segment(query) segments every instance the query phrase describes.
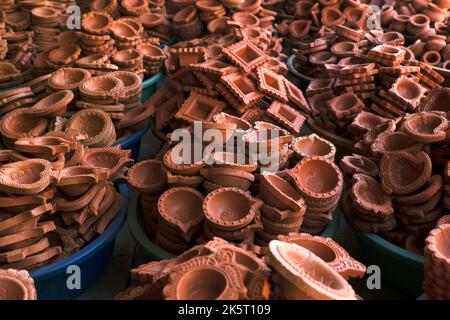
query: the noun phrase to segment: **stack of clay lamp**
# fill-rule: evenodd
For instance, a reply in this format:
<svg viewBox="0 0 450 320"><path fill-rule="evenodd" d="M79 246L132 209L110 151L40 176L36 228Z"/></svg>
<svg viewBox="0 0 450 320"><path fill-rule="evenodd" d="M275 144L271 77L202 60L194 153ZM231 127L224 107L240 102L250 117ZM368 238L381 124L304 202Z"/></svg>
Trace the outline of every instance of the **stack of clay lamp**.
<svg viewBox="0 0 450 320"><path fill-rule="evenodd" d="M140 77L131 72L123 71L114 72L106 76L93 77L88 70L76 68L61 68L50 75L43 76L31 81L21 88L9 90L0 94L2 98L2 118L0 122L0 131L4 145L8 148L13 148L14 141L22 137L38 137L44 135L47 131L52 130L63 132L75 131L84 137L82 142L84 146L95 147L101 147L110 146L120 140L128 137L136 131L146 128L149 122L149 117L154 110L153 106L147 103L141 104L142 82Z"/></svg>
<svg viewBox="0 0 450 320"><path fill-rule="evenodd" d="M44 136L32 138L24 137L15 141L13 150L1 150L0 201L0 268L31 269L37 268L72 254L104 232L119 211L123 204L123 198L115 189L112 183L121 176L126 166L133 164L129 150L120 150L120 147L85 148L78 139L80 136L77 132L67 133L59 131L50 131Z"/></svg>
<svg viewBox="0 0 450 320"><path fill-rule="evenodd" d="M450 6L446 1L435 1L431 2L425 1L414 1L409 5L401 1L397 1L390 5L383 5L381 9L380 21L383 28L404 34L412 42L409 47L416 59L424 62L430 65L440 67L445 69L449 69L450 53L450 45L448 42L448 10Z"/></svg>
<svg viewBox="0 0 450 320"><path fill-rule="evenodd" d="M291 233L286 236L280 236L279 240L271 241L269 247L261 251L258 247L248 245L238 246L217 237L208 242L196 246L172 259L151 262L131 270L132 285L123 292L119 293L115 298L120 300L147 299L199 299L203 300L226 299L309 299L332 300L357 298L353 290L346 280L350 277L360 277L364 275L366 267L351 257L346 251L330 238L324 238L303 233ZM228 289L218 292L217 287L218 280ZM302 260L302 268L298 268L298 262ZM231 286L231 281L236 284Z"/></svg>
<svg viewBox="0 0 450 320"><path fill-rule="evenodd" d="M355 228L364 232L377 232L386 239L418 254L422 254L424 239L444 214L449 205L443 189L443 181L448 181L448 155L446 139L448 122L445 112L427 111L410 114L397 123L392 120L377 126L365 134L358 149L359 155L347 156L342 159L340 165L348 184L348 191L343 200L343 206ZM428 99L426 108L439 108L448 95L448 89L435 88L429 95L438 99Z"/></svg>
<svg viewBox="0 0 450 320"><path fill-rule="evenodd" d="M0 270L0 287L5 290L1 298L4 300L37 300L37 294L34 281L26 270L7 269L5 270Z"/></svg>

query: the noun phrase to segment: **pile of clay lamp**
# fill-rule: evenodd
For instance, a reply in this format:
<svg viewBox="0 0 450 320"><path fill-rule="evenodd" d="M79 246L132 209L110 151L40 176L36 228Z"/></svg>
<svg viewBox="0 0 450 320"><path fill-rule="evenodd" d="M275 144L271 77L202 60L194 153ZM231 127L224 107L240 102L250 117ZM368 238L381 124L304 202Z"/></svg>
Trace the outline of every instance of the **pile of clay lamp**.
<svg viewBox="0 0 450 320"><path fill-rule="evenodd" d="M364 275L366 267L351 257L346 251L331 239L299 233L291 233L270 242L269 246L262 251L254 246L239 246L216 237L208 242L196 246L172 259L151 262L131 270L132 285L115 297L120 300L154 300L159 299L182 300L264 300L268 299L311 300L353 300L358 298L347 280L350 277L360 277Z"/></svg>
<svg viewBox="0 0 450 320"><path fill-rule="evenodd" d="M69 25L76 22L73 18L68 20L66 8L74 3L67 1L63 3L42 1L20 2L7 11L0 11L0 23L4 19L5 30L0 43L0 63L12 63L16 68L1 66L0 86L9 88L38 76L43 75L62 67L72 67L76 66L90 70L93 75L102 75L116 71L131 71L143 78L147 78L161 71L166 55L159 46L161 38L165 41L172 37L170 24L164 16L164 10L160 10L164 3L159 4L158 10L151 11L154 6L144 1L120 1L120 5L115 1L90 1L91 9L82 15L79 29L74 29ZM143 9L134 7L144 4ZM111 11L111 6L116 8Z"/></svg>
<svg viewBox="0 0 450 320"><path fill-rule="evenodd" d="M450 280L447 275L450 269L450 249L448 240L450 231L450 215L447 215L438 222L436 228L431 231L425 241L426 245L424 251L425 260L424 265L425 273L424 290L429 299L435 299L450 300Z"/></svg>
<svg viewBox="0 0 450 320"><path fill-rule="evenodd" d="M3 290L2 293L1 300L37 300L37 294L33 278L31 278L30 274L25 270L10 269L0 270L0 286Z"/></svg>
<svg viewBox="0 0 450 320"><path fill-rule="evenodd" d="M345 156L340 163L347 184L348 190L342 201L342 206L354 228L363 232L376 232L386 239L417 254L423 255L424 239L449 208L447 192L444 182L448 184L449 178L448 149L446 139L448 128L448 121L444 112L431 111L410 114L397 123L392 120L377 126L366 134L357 146L358 155ZM446 95L448 89L433 89Z"/></svg>
<svg viewBox="0 0 450 320"><path fill-rule="evenodd" d="M84 137L81 144L91 147L103 147L110 146L127 138L135 132L148 127L150 115L154 112L154 107L147 103L141 103L142 81L138 75L128 71L119 71L103 76L92 76L89 71L78 68L61 68L53 73L37 78L19 88L6 91L0 93L0 100L2 118L0 122L0 131L4 145L8 148L13 148L15 140L24 137L36 137L43 136L47 131L54 130L62 133L71 131L75 131Z"/></svg>
<svg viewBox="0 0 450 320"><path fill-rule="evenodd" d="M426 1L411 1L411 4L404 1L396 1L391 5L383 5L381 8L380 20L382 27L388 30L401 33L411 42L409 47L416 59L424 62L430 65L446 69L450 69L450 45L448 41L448 10L450 7L449 2L437 0L432 2Z"/></svg>
<svg viewBox="0 0 450 320"><path fill-rule="evenodd" d="M123 198L116 190L113 184L134 161L130 158L131 150L120 150L120 147L88 148L81 144L82 135L74 131L69 132L51 131L44 136L31 138L21 138L15 141L13 150L0 150L0 165L0 268L34 269L71 255L105 231L123 205Z"/></svg>
<svg viewBox="0 0 450 320"><path fill-rule="evenodd" d="M253 243L259 246L265 246L278 236L298 231L319 234L333 220L333 213L338 204L343 187L343 176L340 170L332 161L335 149L331 143L314 135L295 139L289 134L280 137L252 142L261 144L275 143L279 148L266 159L259 154L253 158L249 148L240 153L227 151L205 153L202 147L203 158L196 159L193 152L190 163L178 164L172 159L176 159L177 145L167 146L157 159L146 160L136 164L126 173L129 185L140 193L140 206L145 228L156 244L169 252L178 254L198 243L217 237L238 243ZM283 132L282 129L270 123L257 121L254 127L241 119L222 113L215 117L216 121L202 125L221 130L228 130L228 141L250 136ZM238 162L240 156L245 157L245 163ZM247 129L242 129L241 125L245 125ZM264 160L271 160L270 165Z"/></svg>

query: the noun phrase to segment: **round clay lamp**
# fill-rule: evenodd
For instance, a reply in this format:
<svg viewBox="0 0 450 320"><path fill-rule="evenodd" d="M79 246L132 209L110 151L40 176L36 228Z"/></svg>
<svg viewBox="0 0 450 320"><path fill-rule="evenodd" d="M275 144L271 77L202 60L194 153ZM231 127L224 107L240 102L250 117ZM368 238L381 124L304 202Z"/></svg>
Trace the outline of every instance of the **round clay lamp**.
<svg viewBox="0 0 450 320"><path fill-rule="evenodd" d="M247 12L237 12L232 15L232 20L237 22L240 26L240 28L257 28L260 22L258 17L251 13Z"/></svg>
<svg viewBox="0 0 450 320"><path fill-rule="evenodd" d="M111 179L115 177L119 174L121 169L134 163L133 159L130 159L126 154L126 150L120 150L120 148L112 147L107 148L95 148L86 150L82 160L80 164L87 166L105 168L109 169Z"/></svg>
<svg viewBox="0 0 450 320"><path fill-rule="evenodd" d="M123 82L119 79L115 77L111 76L97 76L86 80L81 84L79 88L82 98L88 101L94 100L95 101L99 100L110 101L114 102L121 96L123 92L124 86Z"/></svg>
<svg viewBox="0 0 450 320"><path fill-rule="evenodd" d="M233 152L213 152L210 156L215 167L223 168L227 168L245 171L251 173L257 169L258 165L256 161L252 161L244 155L241 157L237 154Z"/></svg>
<svg viewBox="0 0 450 320"><path fill-rule="evenodd" d="M281 276L295 287L302 294L313 299L328 300L355 300L355 294L352 288L342 276L325 262L309 250L295 244L274 240L269 243L269 258L272 266Z"/></svg>
<svg viewBox="0 0 450 320"><path fill-rule="evenodd" d="M77 60L81 53L81 49L79 46L75 45L64 45L51 50L49 53L48 60L52 63L58 65L66 65L70 64L76 60Z"/></svg>
<svg viewBox="0 0 450 320"><path fill-rule="evenodd" d="M90 6L91 11L102 11L111 14L115 13L115 12L118 8L118 1L116 0L95 0L91 1Z"/></svg>
<svg viewBox="0 0 450 320"><path fill-rule="evenodd" d="M4 269L0 271L0 288L2 288L0 296L0 300L37 300L37 295L33 278L31 278L29 274L26 270Z"/></svg>
<svg viewBox="0 0 450 320"><path fill-rule="evenodd" d="M139 53L140 52L143 56L144 60L153 61L158 61L162 60L166 58L166 53L162 49L155 45L145 43L137 45L136 48Z"/></svg>
<svg viewBox="0 0 450 320"><path fill-rule="evenodd" d="M267 173L263 173L260 177L260 197L265 203L275 207L280 210L304 211L306 206L304 201L300 194L292 185L282 178L274 174Z"/></svg>
<svg viewBox="0 0 450 320"><path fill-rule="evenodd" d="M444 270L448 270L450 266L450 249L448 241L448 237L450 236L450 225L444 224L432 230L429 234L425 241L426 245L425 250L425 256L427 259L431 259L432 264L438 266L444 267Z"/></svg>
<svg viewBox="0 0 450 320"><path fill-rule="evenodd" d="M253 127L250 123L245 120L238 117L233 116L223 112L213 116L213 121L217 123L231 123L236 125L237 129L237 130L244 131L250 130Z"/></svg>
<svg viewBox="0 0 450 320"><path fill-rule="evenodd" d="M109 33L109 29L112 23L112 19L110 15L104 12L97 11L93 11L83 15L82 20L82 27L85 32L96 35L104 35Z"/></svg>
<svg viewBox="0 0 450 320"><path fill-rule="evenodd" d="M450 214L448 214L443 216L437 221L436 226L437 227L438 227L442 225L450 225Z"/></svg>
<svg viewBox="0 0 450 320"><path fill-rule="evenodd" d="M167 177L166 170L162 162L158 160L147 160L139 162L129 169L127 173L127 179L129 184L134 188L140 192L144 194L157 194L162 190L165 185L167 181Z"/></svg>
<svg viewBox="0 0 450 320"><path fill-rule="evenodd" d="M172 188L163 193L159 198L158 203L158 211L162 219L171 225L179 228L182 232L187 233L192 229L200 224L204 218L203 211L203 195L199 192L192 188L184 187L175 187L177 188Z"/></svg>
<svg viewBox="0 0 450 320"><path fill-rule="evenodd" d="M130 65L134 65L138 63L142 60L143 56L138 50L134 49L129 49L125 50L121 50L116 53L113 58L114 63L118 65L128 66Z"/></svg>
<svg viewBox="0 0 450 320"><path fill-rule="evenodd" d="M397 152L384 155L380 162L379 171L380 169L381 184L384 191L389 194L395 193L393 194L405 195L416 191L422 187L427 182L431 176L431 172L432 166L430 158L425 152L422 151L414 155L404 152Z"/></svg>
<svg viewBox="0 0 450 320"><path fill-rule="evenodd" d="M402 33L393 31L390 31L377 36L376 39L377 43L381 44L396 45L403 44L404 42L404 37ZM405 18L409 20L409 16Z"/></svg>
<svg viewBox="0 0 450 320"><path fill-rule="evenodd" d="M376 177L378 176L378 165L371 160L365 157L360 155L355 154L350 156L345 156L340 160L339 166L342 170L344 172L349 175L353 176L354 174L361 173L369 176Z"/></svg>
<svg viewBox="0 0 450 320"><path fill-rule="evenodd" d="M329 160L334 161L334 157L336 153L336 149L334 145L330 142L322 138L315 134L310 135L296 138L292 143L292 148L296 154L299 160L307 157L314 156L322 157Z"/></svg>
<svg viewBox="0 0 450 320"><path fill-rule="evenodd" d="M123 82L124 86L123 94L128 96L124 96L124 98L127 98L141 92L142 81L140 77L134 73L129 71L118 71L111 73L112 74L110 75L119 79Z"/></svg>
<svg viewBox="0 0 450 320"><path fill-rule="evenodd" d="M132 27L126 23L124 22L118 21L114 21L116 22L113 22L110 28L110 30L114 38L116 38L121 41L130 41L130 39L136 38L138 35L137 31Z"/></svg>
<svg viewBox="0 0 450 320"><path fill-rule="evenodd" d="M82 82L87 79L92 78L90 72L84 69L78 68L60 68L52 74L48 81L48 86L55 91L64 90L68 90L77 91Z"/></svg>
<svg viewBox="0 0 450 320"><path fill-rule="evenodd" d="M0 190L5 192L25 195L38 193L44 190L50 184L51 166L49 161L42 159L30 159L27 160L15 162L4 165L0 168L1 172L0 177Z"/></svg>
<svg viewBox="0 0 450 320"><path fill-rule="evenodd" d="M203 143L208 144L212 143L216 144L225 145L234 135L237 128L237 125L233 123L224 123L206 122L202 122L201 131L202 129L202 139L207 141L202 141ZM216 133L220 133L221 139L220 141L216 141Z"/></svg>
<svg viewBox="0 0 450 320"><path fill-rule="evenodd" d="M37 117L54 117L63 115L66 111L68 106L73 99L74 95L72 91L68 90L62 90L49 95L38 102L31 107L28 112L30 116Z"/></svg>
<svg viewBox="0 0 450 320"><path fill-rule="evenodd" d="M439 52L435 51L426 51L422 56L420 60L432 66L436 66L440 64L441 62L441 56Z"/></svg>
<svg viewBox="0 0 450 320"><path fill-rule="evenodd" d="M319 236L315 236L305 233L290 233L286 236L279 236L278 239L285 242L293 243L309 250L324 261L346 279L350 277L363 277L366 271L366 267L362 264L351 257L348 252L332 239L330 238L324 238Z"/></svg>
<svg viewBox="0 0 450 320"><path fill-rule="evenodd" d="M430 21L430 20L426 15L422 14L416 14L412 16L411 16L407 25L407 30L411 35L415 35L419 32L429 27Z"/></svg>
<svg viewBox="0 0 450 320"><path fill-rule="evenodd" d="M238 230L249 224L255 217L259 213L259 209L263 202L252 197L249 192L246 192L238 188L233 188L227 187L215 190L208 194L203 203L203 209L205 216L209 223L223 230Z"/></svg>
<svg viewBox="0 0 450 320"><path fill-rule="evenodd" d="M47 6L40 6L42 7L33 8L31 11L32 18L33 20L46 21L51 21L57 19L58 19L61 14L62 13L58 10L54 8Z"/></svg>
<svg viewBox="0 0 450 320"><path fill-rule="evenodd" d="M295 20L289 24L289 28L288 29L291 37L295 39L300 39L308 34L311 26L311 21L309 20Z"/></svg>
<svg viewBox="0 0 450 320"><path fill-rule="evenodd" d="M345 57L356 52L358 50L358 46L353 42L346 41L342 42L338 42L334 44L333 45L330 50L334 54L339 57Z"/></svg>
<svg viewBox="0 0 450 320"><path fill-rule="evenodd" d="M149 29L164 23L164 16L160 14L151 12L148 12L144 14L140 16L139 15L139 20L143 25L145 28L149 28Z"/></svg>
<svg viewBox="0 0 450 320"><path fill-rule="evenodd" d="M415 154L421 150L423 145L413 138L413 137L406 133L396 131L398 132L391 132L380 134L372 144L370 149L377 155L391 154L398 152L407 152Z"/></svg>
<svg viewBox="0 0 450 320"><path fill-rule="evenodd" d="M82 145L93 147L103 147L110 146L116 141L116 134L114 126L110 117L106 112L98 109L87 109L76 112L66 123L66 131L70 129L77 131L81 134L85 134L88 138L82 141Z"/></svg>
<svg viewBox="0 0 450 320"><path fill-rule="evenodd" d="M186 148L191 148L190 154L190 158L184 155L184 148L179 149L176 147L170 149L164 154L163 161L165 166L172 172L176 174L192 176L198 175L199 170L206 165L201 151L200 154L203 158L198 159L195 151L194 143L192 143Z"/></svg>
<svg viewBox="0 0 450 320"><path fill-rule="evenodd" d="M418 113L414 113L409 116L405 117L402 125L405 132L412 136L417 141L425 143L429 143L441 141L446 138L446 132L448 128L448 121L446 117L445 113L433 112L422 112Z"/></svg>
<svg viewBox="0 0 450 320"><path fill-rule="evenodd" d="M337 166L332 161L319 157L308 157L299 162L294 168L290 170L289 174L293 179L298 189L303 196L310 199L315 199L325 201L331 199L333 199L341 193L343 186L343 177L341 172Z"/></svg>
<svg viewBox="0 0 450 320"><path fill-rule="evenodd" d="M324 7L326 8L322 9L321 16L321 20L322 24L328 27L333 27L340 24L344 24L345 20L345 18L340 10L336 8L332 7Z"/></svg>
<svg viewBox="0 0 450 320"><path fill-rule="evenodd" d="M237 169L214 167L209 168L204 168L200 169L200 174L211 182L215 184L220 185L226 187L235 187L239 188L243 190L248 190L248 189L254 181L254 177L252 174L242 170Z"/></svg>

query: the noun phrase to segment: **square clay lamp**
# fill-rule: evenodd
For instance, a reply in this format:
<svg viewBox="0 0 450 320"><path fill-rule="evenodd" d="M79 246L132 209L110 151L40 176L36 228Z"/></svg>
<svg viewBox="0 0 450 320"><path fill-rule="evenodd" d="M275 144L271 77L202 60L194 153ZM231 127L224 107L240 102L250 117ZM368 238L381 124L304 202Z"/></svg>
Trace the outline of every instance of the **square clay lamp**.
<svg viewBox="0 0 450 320"><path fill-rule="evenodd" d="M263 67L258 67L257 70L258 82L258 86L260 90L270 96L283 102L288 102L286 90L282 79L279 75L268 69Z"/></svg>
<svg viewBox="0 0 450 320"><path fill-rule="evenodd" d="M204 62L196 64L194 64L190 66L192 69L201 71L207 73L215 74L221 76L229 74L238 72L239 70L238 68L231 65L223 61L210 59Z"/></svg>
<svg viewBox="0 0 450 320"><path fill-rule="evenodd" d="M287 105L282 103L278 101L274 101L267 110L267 113L277 121L284 126L294 133L299 133L302 126L306 119L301 113Z"/></svg>
<svg viewBox="0 0 450 320"><path fill-rule="evenodd" d="M404 76L400 76L388 91L388 95L395 101L398 103L407 105L410 110L415 110L424 96L426 92L426 89L415 81Z"/></svg>
<svg viewBox="0 0 450 320"><path fill-rule="evenodd" d="M186 68L178 70L169 77L169 82L177 89L181 91L187 88L196 87L200 87L202 86L197 79L191 70L190 70Z"/></svg>
<svg viewBox="0 0 450 320"><path fill-rule="evenodd" d="M261 101L265 96L257 90L251 79L250 79L241 73L235 73L221 77L221 80L228 88L242 103L247 104L252 104L256 102Z"/></svg>
<svg viewBox="0 0 450 320"><path fill-rule="evenodd" d="M179 119L184 120L189 122L200 121L210 122L215 114L219 113L226 107L225 103L215 99L196 93L192 93L182 106L177 112L175 117Z"/></svg>
<svg viewBox="0 0 450 320"><path fill-rule="evenodd" d="M240 67L243 71L248 72L254 68L258 66L263 64L268 58L266 54L254 44L251 41L244 40L224 49L223 48L223 53L231 60Z"/></svg>
<svg viewBox="0 0 450 320"><path fill-rule="evenodd" d="M202 47L191 47L189 48L171 48L170 47L169 52L177 56L180 67L183 67L202 62L205 60L205 49Z"/></svg>
<svg viewBox="0 0 450 320"><path fill-rule="evenodd" d="M302 91L296 86L291 82L285 78L284 77L284 82L288 99L290 103L299 108L303 111L308 114L312 111L310 106L308 102L305 98Z"/></svg>

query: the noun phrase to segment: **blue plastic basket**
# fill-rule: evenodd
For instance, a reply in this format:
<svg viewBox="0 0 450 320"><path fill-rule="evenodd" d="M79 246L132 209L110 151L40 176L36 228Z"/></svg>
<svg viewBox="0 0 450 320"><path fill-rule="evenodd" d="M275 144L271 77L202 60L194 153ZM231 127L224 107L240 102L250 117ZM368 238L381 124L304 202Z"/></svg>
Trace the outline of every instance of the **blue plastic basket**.
<svg viewBox="0 0 450 320"><path fill-rule="evenodd" d="M145 127L145 128L140 130L136 132L125 140L119 142L121 149L128 149L132 151L131 157L135 160L137 160L139 156L142 136L143 137L147 132L149 127Z"/></svg>
<svg viewBox="0 0 450 320"><path fill-rule="evenodd" d="M128 187L124 182L117 185L120 194L124 197L124 205L108 227L105 232L79 251L63 260L53 263L49 265L30 272L35 282L38 298L43 300L56 299L60 300L73 299L88 289L103 274L112 255L116 235L121 229L125 220L127 212L129 197L129 192ZM68 267L72 265L78 266L81 271L81 289L68 289L67 284L68 277L72 274L67 273Z"/></svg>

